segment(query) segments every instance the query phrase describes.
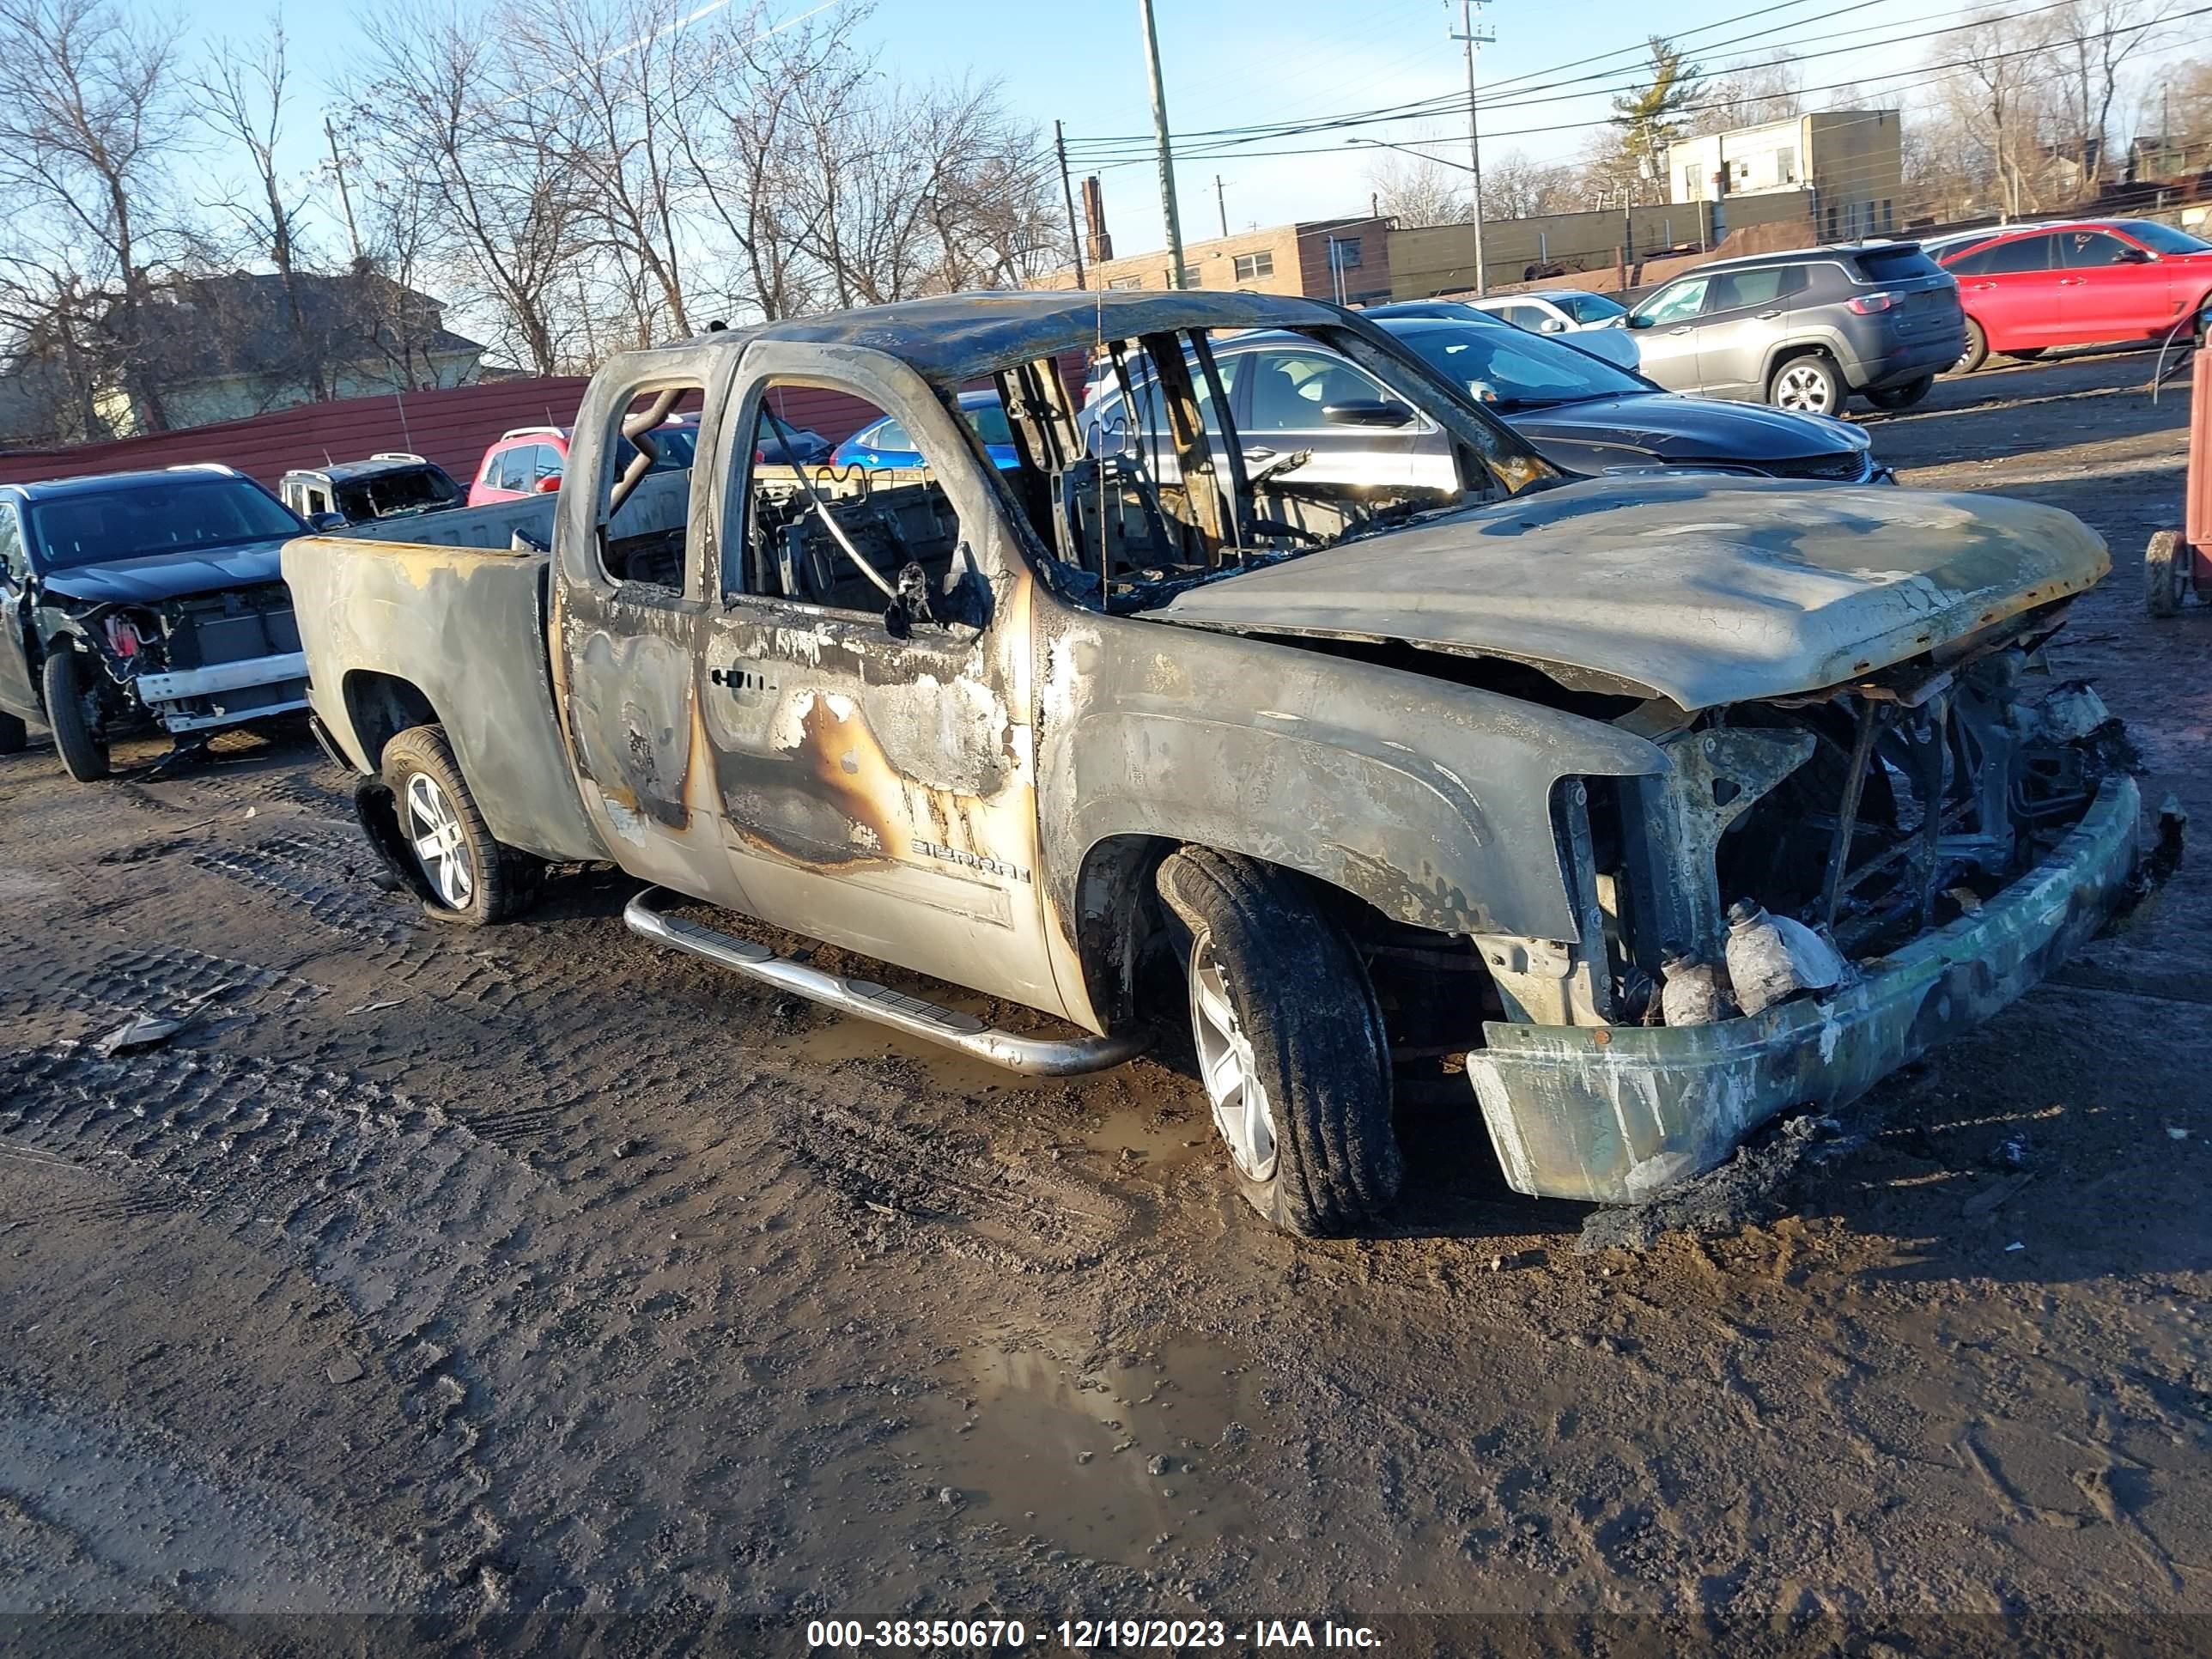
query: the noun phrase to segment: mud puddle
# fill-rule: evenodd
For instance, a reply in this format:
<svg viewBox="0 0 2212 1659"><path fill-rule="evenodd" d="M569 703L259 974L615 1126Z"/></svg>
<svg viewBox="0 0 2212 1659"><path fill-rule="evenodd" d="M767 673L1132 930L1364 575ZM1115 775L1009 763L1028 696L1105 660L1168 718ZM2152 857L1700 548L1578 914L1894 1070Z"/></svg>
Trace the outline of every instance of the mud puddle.
<svg viewBox="0 0 2212 1659"><path fill-rule="evenodd" d="M945 1388L945 1419L915 1429L905 1449L921 1468L939 1470L965 1522L1002 1526L1006 1533L1093 1559L1141 1565L1149 1553L1260 1534L1243 1470L1252 1445L1271 1433L1260 1375L1247 1357L1197 1337L1169 1340L1090 1368L1011 1338L978 1343L951 1363Z"/></svg>

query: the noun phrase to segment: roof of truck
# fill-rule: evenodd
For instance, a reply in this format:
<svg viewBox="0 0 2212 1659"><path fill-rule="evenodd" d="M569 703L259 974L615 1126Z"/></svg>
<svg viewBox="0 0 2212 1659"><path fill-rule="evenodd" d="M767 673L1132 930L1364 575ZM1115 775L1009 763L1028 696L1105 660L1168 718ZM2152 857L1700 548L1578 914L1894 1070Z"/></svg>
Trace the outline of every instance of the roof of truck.
<svg viewBox="0 0 2212 1659"><path fill-rule="evenodd" d="M1137 335L1186 328L1233 329L1304 326L1341 320L1348 314L1334 305L1315 300L1234 291L1060 290L969 292L712 332L690 343L728 343L734 348L756 340L851 345L884 351L910 365L927 378L958 384L1008 363Z"/></svg>

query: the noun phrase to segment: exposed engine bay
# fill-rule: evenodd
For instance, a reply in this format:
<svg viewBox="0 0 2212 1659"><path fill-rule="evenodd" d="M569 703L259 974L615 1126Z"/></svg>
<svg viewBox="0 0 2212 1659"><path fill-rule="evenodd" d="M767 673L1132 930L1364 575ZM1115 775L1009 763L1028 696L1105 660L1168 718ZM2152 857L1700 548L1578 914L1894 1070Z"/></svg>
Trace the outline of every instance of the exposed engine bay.
<svg viewBox="0 0 2212 1659"><path fill-rule="evenodd" d="M245 665L295 658L301 649L289 591L282 581L168 599L62 608L49 601L49 630L73 632L85 654L102 670L98 696L109 718L119 725L146 716L173 733L189 733L304 707L304 678L295 667L288 678L254 679Z"/></svg>
<svg viewBox="0 0 2212 1659"><path fill-rule="evenodd" d="M2043 647L2058 619L2042 614L1941 666L1923 661L1824 693L1706 710L1692 719L1647 703L1619 718L1657 739L1674 769L1668 776L1571 782L1554 803L1564 864L1596 950L1563 946L1530 967L1525 942L1482 941L1511 1017L1558 1024L1700 1024L1759 1010L1799 993L1830 991L1914 938L1972 914L2045 856L2085 814L2106 778L2132 769L2132 749L2093 688L2052 674ZM1744 985L1746 955L1787 949L1792 963L1775 984Z"/></svg>

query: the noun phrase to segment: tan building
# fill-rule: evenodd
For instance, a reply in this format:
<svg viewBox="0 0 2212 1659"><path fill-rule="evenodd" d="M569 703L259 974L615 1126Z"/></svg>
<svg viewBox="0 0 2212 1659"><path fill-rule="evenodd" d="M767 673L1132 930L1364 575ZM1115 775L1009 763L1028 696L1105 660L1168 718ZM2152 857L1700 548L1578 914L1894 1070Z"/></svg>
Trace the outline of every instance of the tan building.
<svg viewBox="0 0 2212 1659"><path fill-rule="evenodd" d="M1728 228L1737 228L1747 213L1762 212L1767 198L1811 198L1805 204L1815 235L1824 241L1892 234L1897 228L1902 189L1900 114L1896 109L1831 111L1676 142L1668 147L1668 173L1670 200L1676 204L1717 204Z"/></svg>
<svg viewBox="0 0 2212 1659"><path fill-rule="evenodd" d="M1361 302L1384 300L1392 295L1390 221L1382 218L1364 217L1296 222L1184 245L1185 288L1310 296ZM1165 289L1175 286L1165 251L1085 264L1085 286L1117 289ZM1072 268L1040 278L1031 285L1039 289L1072 288L1077 285Z"/></svg>

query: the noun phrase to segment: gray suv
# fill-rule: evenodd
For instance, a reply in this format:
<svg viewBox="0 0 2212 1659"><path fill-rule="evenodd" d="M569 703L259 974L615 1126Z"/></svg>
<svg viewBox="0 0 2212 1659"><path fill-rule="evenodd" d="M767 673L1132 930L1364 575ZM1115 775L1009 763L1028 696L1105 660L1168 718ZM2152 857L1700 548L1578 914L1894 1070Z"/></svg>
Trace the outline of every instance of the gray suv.
<svg viewBox="0 0 2212 1659"><path fill-rule="evenodd" d="M1801 413L1838 415L1856 393L1881 410L1902 409L1917 402L1964 349L1965 325L1955 281L1911 242L1889 242L1790 251L1707 264L1668 283L1639 302L1625 320L1640 344L1640 373L1669 390L1734 400L1760 401Z"/></svg>

